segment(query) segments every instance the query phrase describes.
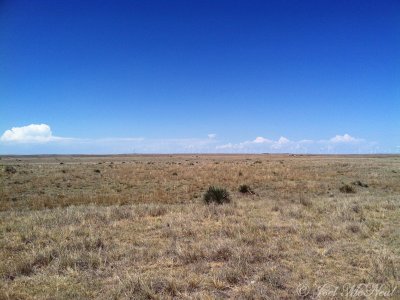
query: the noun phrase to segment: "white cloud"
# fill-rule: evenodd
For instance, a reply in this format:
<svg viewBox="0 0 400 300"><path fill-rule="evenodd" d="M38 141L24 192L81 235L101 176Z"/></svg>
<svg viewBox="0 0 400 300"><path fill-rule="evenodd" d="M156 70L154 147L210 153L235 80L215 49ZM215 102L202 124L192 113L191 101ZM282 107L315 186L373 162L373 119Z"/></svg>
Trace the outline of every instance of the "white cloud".
<svg viewBox="0 0 400 300"><path fill-rule="evenodd" d="M218 150L225 149L229 149L236 150L245 149L245 150L257 147L262 147L262 145L267 143L271 143L274 142L270 140L260 136L258 137L251 141L245 141L237 144L229 143L221 145L217 145L216 148Z"/></svg>
<svg viewBox="0 0 400 300"><path fill-rule="evenodd" d="M285 137L280 137L278 141L274 141L272 145L271 146L272 149L280 149L286 146L290 143L290 140Z"/></svg>
<svg viewBox="0 0 400 300"><path fill-rule="evenodd" d="M212 139L216 138L217 135L214 133L210 133L209 135L208 133L208 138Z"/></svg>
<svg viewBox="0 0 400 300"><path fill-rule="evenodd" d="M290 140L284 137L280 137L280 138L277 142L277 143L283 145L281 144L286 144L290 142Z"/></svg>
<svg viewBox="0 0 400 300"><path fill-rule="evenodd" d="M268 143L272 142L272 141L263 137L256 137L256 139L252 142L255 143Z"/></svg>
<svg viewBox="0 0 400 300"><path fill-rule="evenodd" d="M260 151L264 151L270 148L271 149L279 149L284 145L291 143L292 142L288 139L284 137L280 137L280 139L276 141L272 140L259 136L254 139L255 140L241 142L241 143L234 144L230 143L222 145L218 145L215 149L227 149L240 150L254 152Z"/></svg>
<svg viewBox="0 0 400 300"><path fill-rule="evenodd" d="M235 145L231 143L227 143L229 144L218 145L217 144L216 149L232 149L237 148L238 145Z"/></svg>
<svg viewBox="0 0 400 300"><path fill-rule="evenodd" d="M348 143L361 141L361 139L358 139L353 137L348 134L343 134L345 135L337 135L329 140L331 141L329 142L336 143Z"/></svg>
<svg viewBox="0 0 400 300"><path fill-rule="evenodd" d="M30 143L43 143L57 140L61 140L64 138L57 137L52 135L52 132L50 126L46 124L30 124L30 125L19 127L14 127L8 130L6 130L0 138L0 141L5 142Z"/></svg>

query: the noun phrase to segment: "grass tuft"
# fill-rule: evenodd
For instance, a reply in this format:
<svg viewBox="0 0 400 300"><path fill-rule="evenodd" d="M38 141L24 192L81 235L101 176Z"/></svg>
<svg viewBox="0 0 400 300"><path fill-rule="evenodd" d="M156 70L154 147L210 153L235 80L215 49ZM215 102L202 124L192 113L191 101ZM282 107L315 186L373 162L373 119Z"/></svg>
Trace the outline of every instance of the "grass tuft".
<svg viewBox="0 0 400 300"><path fill-rule="evenodd" d="M222 188L214 186L210 186L206 192L203 197L204 202L207 204L214 203L219 204L230 203L231 201L230 195L228 191L224 188Z"/></svg>
<svg viewBox="0 0 400 300"><path fill-rule="evenodd" d="M339 188L340 192L345 193L356 193L356 192L355 188L347 184L344 185Z"/></svg>
<svg viewBox="0 0 400 300"><path fill-rule="evenodd" d="M239 187L239 192L243 194L254 194L254 193L250 186L245 184L241 185Z"/></svg>

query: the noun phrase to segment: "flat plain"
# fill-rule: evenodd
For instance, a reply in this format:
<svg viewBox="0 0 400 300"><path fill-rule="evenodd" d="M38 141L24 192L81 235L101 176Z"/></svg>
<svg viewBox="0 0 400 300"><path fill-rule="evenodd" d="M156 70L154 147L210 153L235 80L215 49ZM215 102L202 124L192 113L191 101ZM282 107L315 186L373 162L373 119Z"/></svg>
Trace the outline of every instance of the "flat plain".
<svg viewBox="0 0 400 300"><path fill-rule="evenodd" d="M215 299L226 298L249 299L270 299L327 298L332 295L321 293L321 286L339 287L333 298L348 298L348 286L372 283L391 294L379 294L377 298L400 299L400 155L356 156L265 155L149 155L91 156L1 156L0 164L0 299ZM221 205L203 203L203 195L210 185L228 189L232 202ZM251 188L243 193L238 190L242 184ZM375 296L361 294L360 300Z"/></svg>

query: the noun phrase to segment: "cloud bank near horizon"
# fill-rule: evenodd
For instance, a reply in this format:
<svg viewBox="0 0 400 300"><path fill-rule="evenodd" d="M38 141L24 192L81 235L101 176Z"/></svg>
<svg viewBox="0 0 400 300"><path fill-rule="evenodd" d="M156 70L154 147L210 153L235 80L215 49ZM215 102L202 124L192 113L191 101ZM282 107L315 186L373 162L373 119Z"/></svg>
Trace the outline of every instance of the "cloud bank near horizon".
<svg viewBox="0 0 400 300"><path fill-rule="evenodd" d="M217 149L232 152L251 152L260 153L264 152L279 153L325 153L329 154L334 153L372 153L379 150L377 142L369 142L363 139L353 137L347 133L343 135L337 135L329 139L323 140L316 140L306 139L294 141L282 136L277 140L273 140L260 136L257 137L253 140L246 141L239 143L229 143L215 146Z"/></svg>
<svg viewBox="0 0 400 300"><path fill-rule="evenodd" d="M112 154L117 153L229 153L330 153L375 153L379 151L378 143L355 137L348 134L338 135L325 140L314 140L306 139L294 141L282 136L276 140L259 136L252 140L236 143L220 141L215 133L210 133L204 138L158 139L149 139L138 137L87 139L54 136L49 125L45 124L31 124L26 126L14 127L5 131L0 138L0 144L11 150L4 149L0 153L4 154L25 153L108 153Z"/></svg>

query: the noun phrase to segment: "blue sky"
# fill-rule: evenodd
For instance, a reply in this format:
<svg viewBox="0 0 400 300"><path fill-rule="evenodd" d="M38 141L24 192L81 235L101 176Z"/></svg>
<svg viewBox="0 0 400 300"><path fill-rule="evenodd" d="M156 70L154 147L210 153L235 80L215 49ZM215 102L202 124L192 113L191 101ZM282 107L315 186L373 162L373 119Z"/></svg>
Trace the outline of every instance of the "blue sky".
<svg viewBox="0 0 400 300"><path fill-rule="evenodd" d="M375 1L123 1L37 1L2 0L0 6L0 154L73 153L277 152L322 153L400 153L400 2L395 0Z"/></svg>

